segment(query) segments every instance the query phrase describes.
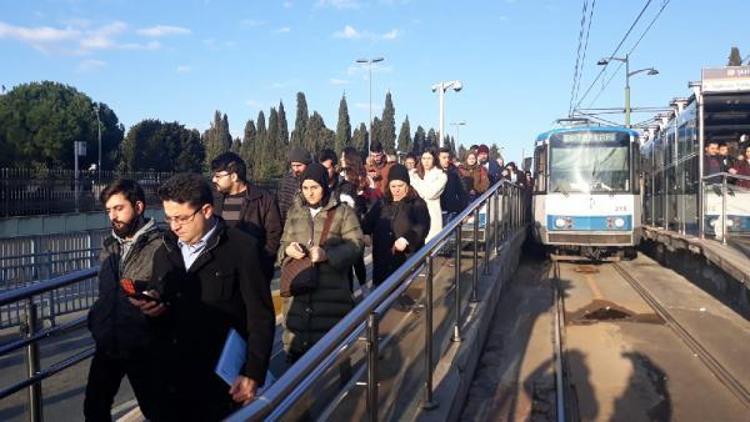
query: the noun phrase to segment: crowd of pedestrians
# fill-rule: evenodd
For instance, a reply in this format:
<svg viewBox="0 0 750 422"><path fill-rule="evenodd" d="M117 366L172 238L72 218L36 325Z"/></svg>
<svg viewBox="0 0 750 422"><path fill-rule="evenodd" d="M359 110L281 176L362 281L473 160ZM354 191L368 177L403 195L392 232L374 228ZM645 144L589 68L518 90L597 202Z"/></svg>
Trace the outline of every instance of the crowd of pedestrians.
<svg viewBox="0 0 750 422"><path fill-rule="evenodd" d="M369 156L363 158L356 149L346 147L339 157L333 150L320 150L315 157L303 148L293 147L288 154L289 169L275 195L253 184L244 161L231 151L220 155L211 162L211 183L199 174L177 174L164 183L158 190L164 211L164 226L144 217L145 203L143 190L134 180L117 180L103 191L100 198L111 223L112 231L104 243L99 274L99 297L89 312L89 327L97 346L91 364L84 406L85 420L110 420L111 408L122 378L127 375L144 416L153 421L194 420L219 420L253 399L266 380L276 324L276 312L271 290L272 279L281 272L283 345L289 363L297 361L354 307L355 280L361 287L367 285L365 247L372 247L372 285L376 287L488 188L502 178L521 184L529 183L512 162L507 166L488 158L489 150L483 145L470 149L460 165L449 149L427 150L418 156L406 155L403 166L385 153L381 144L373 142ZM234 332L244 341L244 363L230 380L217 375L217 365Z"/></svg>

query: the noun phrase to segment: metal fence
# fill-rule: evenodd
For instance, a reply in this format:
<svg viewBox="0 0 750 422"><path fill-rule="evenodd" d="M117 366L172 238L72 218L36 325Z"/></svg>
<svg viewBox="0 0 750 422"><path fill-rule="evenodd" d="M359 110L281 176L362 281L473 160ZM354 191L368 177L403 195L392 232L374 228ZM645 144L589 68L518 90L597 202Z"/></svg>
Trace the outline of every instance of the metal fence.
<svg viewBox="0 0 750 422"><path fill-rule="evenodd" d="M173 174L172 173L158 172L144 172L122 173L110 171L94 172L57 169L4 168L0 170L0 217L36 215L94 211L102 208L97 198L103 187L120 177L125 177L138 181L145 190L147 204L158 204L156 193L159 185Z"/></svg>
<svg viewBox="0 0 750 422"><path fill-rule="evenodd" d="M702 185L703 199L700 237L710 236L725 244L731 237L741 237L750 238L750 186L750 177L725 173L718 173L702 177Z"/></svg>
<svg viewBox="0 0 750 422"><path fill-rule="evenodd" d="M21 237L0 240L0 293L30 286L61 275L96 266L103 239L109 232L109 228L80 232ZM54 326L56 316L89 308L98 295L98 286L94 279L88 282L77 284L72 287L49 292L47 296L40 298L39 305L40 318L49 320ZM0 329L16 326L23 321L22 308L16 303L0 306Z"/></svg>
<svg viewBox="0 0 750 422"><path fill-rule="evenodd" d="M174 174L169 172L140 172L124 173L109 171L96 172L80 171L76 174L74 170L56 169L2 168L0 172L0 217L39 215L95 211L101 209L98 197L102 189L108 184L120 177L137 180L146 192L146 204L160 206L157 194L158 187ZM255 184L275 193L280 179L261 180Z"/></svg>

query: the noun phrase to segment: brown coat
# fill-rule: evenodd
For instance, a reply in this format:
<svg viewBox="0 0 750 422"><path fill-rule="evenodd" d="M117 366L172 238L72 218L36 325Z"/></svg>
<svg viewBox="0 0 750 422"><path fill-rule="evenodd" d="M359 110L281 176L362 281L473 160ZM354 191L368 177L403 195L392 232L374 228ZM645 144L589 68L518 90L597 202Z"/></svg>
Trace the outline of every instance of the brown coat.
<svg viewBox="0 0 750 422"><path fill-rule="evenodd" d="M469 166L465 165L460 167L462 178L469 179L464 182L468 192L474 191L477 195L485 192L490 186L490 181L486 170L483 166L476 164L473 166Z"/></svg>

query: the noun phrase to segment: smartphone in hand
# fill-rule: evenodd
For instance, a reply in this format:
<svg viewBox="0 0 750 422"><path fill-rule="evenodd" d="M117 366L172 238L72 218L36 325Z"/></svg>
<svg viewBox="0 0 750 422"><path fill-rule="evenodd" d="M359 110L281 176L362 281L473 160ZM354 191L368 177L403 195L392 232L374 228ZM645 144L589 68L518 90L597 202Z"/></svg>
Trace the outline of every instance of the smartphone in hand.
<svg viewBox="0 0 750 422"><path fill-rule="evenodd" d="M160 299L159 299L146 293L146 287L144 282L138 282L128 278L122 278L120 282L121 287L126 295L131 298L139 300L145 300L149 301L160 302Z"/></svg>

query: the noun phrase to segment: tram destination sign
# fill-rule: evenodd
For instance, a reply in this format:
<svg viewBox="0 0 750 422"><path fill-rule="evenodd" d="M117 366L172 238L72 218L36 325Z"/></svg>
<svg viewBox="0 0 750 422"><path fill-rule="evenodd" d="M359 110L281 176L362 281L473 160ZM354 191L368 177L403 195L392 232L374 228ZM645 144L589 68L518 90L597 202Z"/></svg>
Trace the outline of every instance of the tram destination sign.
<svg viewBox="0 0 750 422"><path fill-rule="evenodd" d="M750 66L730 66L719 68L704 68L702 71L702 92L727 92L750 91Z"/></svg>

